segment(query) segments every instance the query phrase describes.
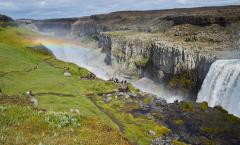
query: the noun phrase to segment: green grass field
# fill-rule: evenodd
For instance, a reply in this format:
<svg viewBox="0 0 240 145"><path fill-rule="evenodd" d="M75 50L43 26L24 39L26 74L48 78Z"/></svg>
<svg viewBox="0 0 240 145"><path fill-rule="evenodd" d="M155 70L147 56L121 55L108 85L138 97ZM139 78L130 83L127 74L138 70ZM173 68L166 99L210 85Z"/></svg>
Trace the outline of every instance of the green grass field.
<svg viewBox="0 0 240 145"><path fill-rule="evenodd" d="M70 109L77 109L80 111L79 115L86 119L84 121L89 122L89 126L85 125L86 133L76 135L65 140L64 132L70 129L69 127L64 129L56 130L44 124L41 115L29 108L24 112L25 107L19 106L15 106L14 104L8 105L8 101L0 105L1 107L6 106L6 111L1 118L0 121L6 123L1 123L1 135L0 144L27 144L30 142L33 144L40 143L41 139L41 133L38 137L38 129L41 129L45 135L45 133L60 133L60 135L55 137L56 139L50 140L52 135L48 135L49 139L43 137L42 144L78 144L80 140L85 144L103 144L108 140L113 143L128 144L128 141L121 140L122 136L118 130L116 125L88 99L85 95L95 93L102 93L111 91L115 88L114 84L102 81L98 79L92 80L79 80L80 75L84 76L88 72L84 69L77 71L78 67L75 65L58 61L53 58L53 56L46 55L30 49L29 46L37 45L28 38L37 36L33 33L26 30L10 27L7 28L1 28L0 35L0 87L3 93L12 96L18 95L23 96L27 91L32 90L34 94L39 93L46 93L43 95L38 95L37 98L39 102L38 108L47 109L47 111L65 112L69 112ZM106 134L97 124L107 125L107 128L112 128L112 131L107 132L110 134L114 132L117 134L115 139ZM62 68L65 66L69 66L73 76L71 77L64 77ZM69 94L75 97L47 94L50 93ZM21 117L22 122L18 120L17 114ZM102 136L103 137L95 139L95 136ZM16 120L10 124L6 121L11 121ZM38 63L38 69L34 69ZM81 128L75 128L81 132ZM9 115L9 119L5 117ZM95 125L96 129L92 129ZM104 138L107 140L102 140Z"/></svg>
<svg viewBox="0 0 240 145"><path fill-rule="evenodd" d="M136 143L143 145L148 144L156 137L160 136L170 131L162 125L158 125L151 120L144 118L136 118L127 112L135 107L126 105L124 101L116 100L109 104L105 104L98 98L94 98L95 102L93 102L86 96L99 96L96 94L101 94L111 92L118 87L113 83L104 81L99 79L89 80L80 80L79 77L85 77L89 72L85 69L79 69L79 67L71 63L68 63L57 60L51 55L29 48L33 46L39 45L32 40L38 35L27 30L11 27L0 29L0 87L3 93L0 97L0 144L70 144L93 145L116 145ZM22 102L27 102L25 95L28 90L32 90L38 101L38 106L34 106ZM66 77L63 75L64 71L63 67L70 67L71 77ZM147 130L154 130L157 132L156 136L151 136L147 135ZM79 114L70 113L70 109L79 109ZM130 86L131 90L138 93L138 90ZM124 131L118 127L123 126ZM47 111L41 113L41 110Z"/></svg>

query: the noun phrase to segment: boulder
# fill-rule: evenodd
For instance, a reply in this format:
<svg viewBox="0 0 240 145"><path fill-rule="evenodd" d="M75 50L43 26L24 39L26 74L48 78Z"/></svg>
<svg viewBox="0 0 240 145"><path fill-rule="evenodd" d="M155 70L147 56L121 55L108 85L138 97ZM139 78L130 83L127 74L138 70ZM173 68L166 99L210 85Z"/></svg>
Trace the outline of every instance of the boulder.
<svg viewBox="0 0 240 145"><path fill-rule="evenodd" d="M64 76L68 77L72 76L70 72L64 72Z"/></svg>
<svg viewBox="0 0 240 145"><path fill-rule="evenodd" d="M149 130L148 133L148 135L153 136L157 135L156 134L156 132L152 130Z"/></svg>
<svg viewBox="0 0 240 145"><path fill-rule="evenodd" d="M109 103L112 99L112 97L106 97L102 100L106 103Z"/></svg>
<svg viewBox="0 0 240 145"><path fill-rule="evenodd" d="M30 98L30 102L35 106L39 105L38 104L38 101L35 97L31 96Z"/></svg>
<svg viewBox="0 0 240 145"><path fill-rule="evenodd" d="M71 114L72 113L79 114L80 113L79 109L70 109Z"/></svg>

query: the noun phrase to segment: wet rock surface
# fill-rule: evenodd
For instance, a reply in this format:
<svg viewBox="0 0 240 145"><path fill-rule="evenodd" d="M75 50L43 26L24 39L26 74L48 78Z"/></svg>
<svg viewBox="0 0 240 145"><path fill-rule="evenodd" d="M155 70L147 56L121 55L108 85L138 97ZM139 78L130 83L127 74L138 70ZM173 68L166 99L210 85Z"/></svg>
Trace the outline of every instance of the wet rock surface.
<svg viewBox="0 0 240 145"><path fill-rule="evenodd" d="M240 119L232 115L228 114L225 110L220 107L209 108L206 103L184 102L179 102L175 101L174 103L168 104L162 99L154 99L151 103L142 105L142 108L134 111L133 112L136 116L140 115L144 115L148 117L151 115L154 120L160 124L164 124L169 127L172 131L170 134L164 137L158 138L152 141L152 145L170 145L174 140L178 140L185 143L190 144L196 145L203 144L210 144L225 145L227 144L236 145L240 143L240 131L239 133L240 125Z"/></svg>

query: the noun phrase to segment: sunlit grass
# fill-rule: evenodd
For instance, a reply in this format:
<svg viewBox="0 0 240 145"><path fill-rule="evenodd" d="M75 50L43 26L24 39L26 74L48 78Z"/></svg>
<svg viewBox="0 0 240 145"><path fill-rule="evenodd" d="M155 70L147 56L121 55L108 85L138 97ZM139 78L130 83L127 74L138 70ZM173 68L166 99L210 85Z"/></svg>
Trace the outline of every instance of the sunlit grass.
<svg viewBox="0 0 240 145"><path fill-rule="evenodd" d="M107 111L110 113L123 124L123 125L125 129L125 134L129 137L132 142L137 144L146 145L150 144L153 139L168 133L170 132L170 130L164 126L159 124L159 125L154 122L154 121L143 116L141 117L135 117L129 112L134 109L139 108L138 107L137 103L131 103L131 105L127 105L126 100L125 101L120 99L114 99L109 103L104 103L101 98L98 98L97 101L98 105L102 107ZM148 130L152 130L156 132L156 135L152 136L148 134Z"/></svg>
<svg viewBox="0 0 240 145"><path fill-rule="evenodd" d="M77 66L73 64L58 61L51 56L45 56L27 48L27 46L31 46L35 43L29 40L30 43L25 43L25 38L18 36L18 32L24 33L24 36L31 35L32 33L25 30L14 28L9 27L0 32L0 75L4 75L0 77L0 87L4 93L10 95L23 94L30 90L31 90L35 93L44 93L53 92L55 93L70 94L78 97L76 98L65 98L67 103L60 105L62 106L57 107L58 96L50 96L46 95L42 97L39 96L40 101L39 105L45 107L50 108L48 106L50 101L53 101L53 98L57 100L51 104L56 107L50 109L57 111L68 111L72 107L82 106L80 108L85 115L91 114L90 116L94 114L99 117L104 116L84 95L94 93L102 93L106 91L112 91L115 87L112 83L104 82L98 79L92 80L80 80L78 76L86 76L89 72L83 68L79 71ZM71 73L74 75L71 77L64 77L63 71L64 66L70 67ZM75 101L78 103L74 106L71 106L71 103L75 103ZM38 69L34 69L38 63ZM44 101L42 105L41 100L46 100ZM31 71L26 71L31 69ZM48 64L51 63L52 65Z"/></svg>
<svg viewBox="0 0 240 145"><path fill-rule="evenodd" d="M77 115L66 113L51 113L46 112L40 113L31 107L27 107L12 105L0 105L1 114L0 115L0 142L4 144L17 144L21 145L28 144L60 144L69 145L73 144L94 145L110 144L123 145L129 144L128 140L123 136L119 134L119 131L111 127L110 125L91 117L85 117Z"/></svg>

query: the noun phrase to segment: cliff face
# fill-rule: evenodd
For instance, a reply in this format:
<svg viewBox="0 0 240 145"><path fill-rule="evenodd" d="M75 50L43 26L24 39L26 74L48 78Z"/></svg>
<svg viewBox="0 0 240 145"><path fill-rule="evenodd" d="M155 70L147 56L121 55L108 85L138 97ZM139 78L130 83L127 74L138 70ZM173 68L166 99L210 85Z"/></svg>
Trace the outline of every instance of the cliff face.
<svg viewBox="0 0 240 145"><path fill-rule="evenodd" d="M125 74L140 77L149 77L156 81L166 83L172 89L183 89L180 87L185 87L188 93L197 93L200 88L201 84L205 77L212 62L213 62L217 59L232 58L240 58L240 35L235 32L240 32L240 27L239 22L228 27L224 27L217 25L213 25L204 27L189 25L190 24L174 26L163 32L148 33L136 31L126 31L104 32L99 35L99 47L107 54L106 61L108 64L112 64L116 69Z"/></svg>
<svg viewBox="0 0 240 145"><path fill-rule="evenodd" d="M32 20L32 23L35 24L40 31L51 32L56 35L63 37L67 37L71 36L73 38L98 34L101 32L112 31L134 30L138 31L153 32L159 30L165 30L173 26L185 24L189 24L197 26L208 26L213 24L217 24L221 26L226 26L240 21L240 6L227 6L225 7L210 7L196 8L180 9L164 10L142 11L126 11L109 13L109 14L94 15L86 17L76 18L55 19L43 20Z"/></svg>
<svg viewBox="0 0 240 145"><path fill-rule="evenodd" d="M78 18L66 18L64 19L57 19L41 20L37 20L23 19L17 20L18 25L20 26L29 28L43 33L47 33L58 37L66 38L70 38L71 36L71 34L72 24L78 20Z"/></svg>
<svg viewBox="0 0 240 145"><path fill-rule="evenodd" d="M186 47L174 45L165 41L163 41L155 35L151 35L137 34L135 35L144 35L144 39L137 38L125 36L114 36L110 34L104 34L100 35L99 40L99 47L103 48L103 52L107 53L106 61L108 64L112 64L115 68L120 70L119 71L128 75L133 75L139 77L149 77L155 80L160 82L168 80L175 75L180 74L185 71L196 71L195 77L200 81L203 81L204 77L208 71L209 66L214 60L214 58L210 56L201 54L197 48L192 50Z"/></svg>

